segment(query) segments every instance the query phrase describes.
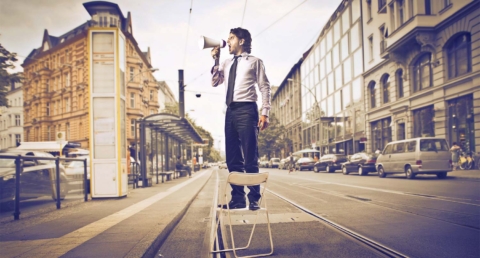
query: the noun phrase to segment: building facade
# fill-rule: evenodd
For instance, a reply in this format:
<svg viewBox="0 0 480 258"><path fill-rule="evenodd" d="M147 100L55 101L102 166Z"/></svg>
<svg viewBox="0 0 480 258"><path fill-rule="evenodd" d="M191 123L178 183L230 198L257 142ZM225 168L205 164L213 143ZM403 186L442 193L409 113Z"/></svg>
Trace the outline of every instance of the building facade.
<svg viewBox="0 0 480 258"><path fill-rule="evenodd" d="M301 66L301 102L303 145L307 147L313 147L319 149L322 155L326 153L339 153L350 154L364 150L365 128L362 90L363 86L363 66L362 33L361 0L343 0L322 30L319 37L312 47Z"/></svg>
<svg viewBox="0 0 480 258"><path fill-rule="evenodd" d="M23 141L23 98L22 85L19 83L12 83L8 92L6 95L9 107L0 107L0 150L9 148L16 147L19 142Z"/></svg>
<svg viewBox="0 0 480 258"><path fill-rule="evenodd" d="M55 132L64 131L66 135L66 140L80 143L82 148L89 148L90 125L89 120L89 61L93 54L89 42L88 35L90 29L117 28L125 37L125 74L127 89L125 96L127 104L126 109L127 122L158 112L158 91L159 87L152 73L156 70L151 67L150 51L142 52L133 36L131 14L124 17L118 5L113 3L99 1L85 3L84 7L91 16L91 20L58 37L52 36L45 30L41 46L31 52L22 65L24 69L25 81L23 88L24 102L24 141L55 141ZM126 128L127 142L134 140L131 126Z"/></svg>
<svg viewBox="0 0 480 258"><path fill-rule="evenodd" d="M303 61L302 57L291 69L285 78L272 95L271 113L276 116L280 124L284 126L286 132L280 137L289 139L292 141L290 146L285 146L280 151L281 157L286 157L290 152L294 152L302 149L303 145L302 142L301 109L300 111L301 103L301 94L299 81L301 77L300 72L300 66Z"/></svg>
<svg viewBox="0 0 480 258"><path fill-rule="evenodd" d="M394 0L394 1L366 1L363 9L364 23L363 41L365 42L364 53L364 73L367 144L367 151L382 150L387 142L409 138L434 136L446 138L449 143L458 142L464 151L480 152L480 146L480 55L480 36L479 32L480 14L479 3L473 0L417 1Z"/></svg>

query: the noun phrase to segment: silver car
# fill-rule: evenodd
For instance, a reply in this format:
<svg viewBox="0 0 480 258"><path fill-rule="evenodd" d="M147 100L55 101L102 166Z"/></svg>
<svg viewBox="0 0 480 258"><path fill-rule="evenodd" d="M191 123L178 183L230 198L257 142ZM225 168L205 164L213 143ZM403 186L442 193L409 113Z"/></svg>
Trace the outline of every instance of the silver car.
<svg viewBox="0 0 480 258"><path fill-rule="evenodd" d="M384 177L388 174L404 173L408 179L413 179L418 174L436 174L438 178L446 178L448 172L451 172L451 155L448 144L444 138L428 137L423 137L419 138L416 138L392 142L388 143L375 162L379 177Z"/></svg>

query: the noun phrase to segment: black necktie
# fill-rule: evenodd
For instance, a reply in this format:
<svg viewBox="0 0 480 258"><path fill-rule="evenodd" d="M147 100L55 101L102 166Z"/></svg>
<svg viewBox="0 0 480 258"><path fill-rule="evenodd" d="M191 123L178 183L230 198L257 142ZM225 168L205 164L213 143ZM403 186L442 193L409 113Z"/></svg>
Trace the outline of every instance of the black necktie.
<svg viewBox="0 0 480 258"><path fill-rule="evenodd" d="M229 106L232 101L233 103L233 98L235 83L236 74L237 64L238 63L237 60L240 56L234 56L234 61L232 65L229 73L228 88L227 92L226 101L227 106Z"/></svg>

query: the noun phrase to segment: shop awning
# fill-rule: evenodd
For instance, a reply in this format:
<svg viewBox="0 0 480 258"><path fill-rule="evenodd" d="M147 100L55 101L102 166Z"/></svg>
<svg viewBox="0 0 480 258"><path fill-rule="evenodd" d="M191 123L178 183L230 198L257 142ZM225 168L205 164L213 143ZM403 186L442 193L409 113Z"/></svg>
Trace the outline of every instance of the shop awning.
<svg viewBox="0 0 480 258"><path fill-rule="evenodd" d="M40 151L47 152L58 152L65 147L65 145L69 142L65 142L61 144L60 144L55 141L48 141L44 142L21 142L17 149L24 150Z"/></svg>

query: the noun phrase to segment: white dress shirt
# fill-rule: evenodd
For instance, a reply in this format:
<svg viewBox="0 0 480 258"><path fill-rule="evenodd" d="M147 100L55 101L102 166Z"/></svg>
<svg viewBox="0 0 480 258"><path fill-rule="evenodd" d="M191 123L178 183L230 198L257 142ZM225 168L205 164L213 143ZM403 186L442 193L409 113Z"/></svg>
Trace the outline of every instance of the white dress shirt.
<svg viewBox="0 0 480 258"><path fill-rule="evenodd" d="M262 110L261 114L268 117L271 105L271 87L265 72L265 68L262 60L247 53L243 52L237 61L237 68L235 80L235 84L233 98L233 102L256 102L258 98L255 89L255 85L257 85L262 96ZM215 87L223 83L224 83L226 93L228 89L228 79L231 66L233 63L234 58L233 57L223 61L219 66L214 66L212 69L212 86Z"/></svg>

